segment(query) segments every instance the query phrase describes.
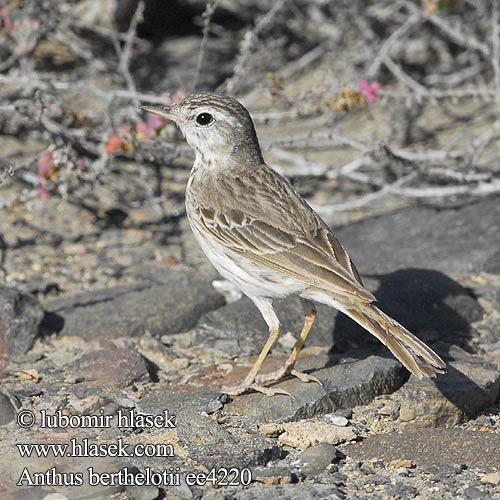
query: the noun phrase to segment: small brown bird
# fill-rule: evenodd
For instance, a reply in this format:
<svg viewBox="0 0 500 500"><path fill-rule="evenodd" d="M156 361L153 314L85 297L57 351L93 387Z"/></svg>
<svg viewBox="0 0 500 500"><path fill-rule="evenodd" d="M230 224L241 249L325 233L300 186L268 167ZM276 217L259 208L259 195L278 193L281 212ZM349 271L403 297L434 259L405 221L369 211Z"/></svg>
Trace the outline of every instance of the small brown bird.
<svg viewBox="0 0 500 500"><path fill-rule="evenodd" d="M407 369L420 378L445 372L445 363L433 350L375 305L376 298L365 288L351 259L329 227L281 175L265 164L252 120L246 108L234 98L216 93L200 93L189 96L174 106L164 108L142 107L146 110L176 122L196 155L186 190L186 209L191 226L197 240L207 257L222 276L233 283L255 303L269 327L269 337L253 367L240 385L225 389L230 395L238 395L251 388L269 395L285 392L261 385L293 374L304 382L314 381L320 383L315 377L295 370L294 365L315 320L316 313L311 301L327 304L345 313L385 344ZM297 293L310 304L302 330L290 356L282 368L270 374L258 375L260 367L279 335L280 323L272 305L273 299L285 297Z"/></svg>

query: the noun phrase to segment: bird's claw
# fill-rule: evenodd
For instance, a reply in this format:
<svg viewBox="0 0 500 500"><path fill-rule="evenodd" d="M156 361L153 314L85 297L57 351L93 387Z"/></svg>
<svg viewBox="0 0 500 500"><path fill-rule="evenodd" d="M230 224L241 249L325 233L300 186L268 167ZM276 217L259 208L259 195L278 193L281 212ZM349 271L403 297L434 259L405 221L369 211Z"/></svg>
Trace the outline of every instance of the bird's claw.
<svg viewBox="0 0 500 500"><path fill-rule="evenodd" d="M306 383L313 382L317 383L318 384L323 387L323 384L319 379L312 375L302 372L296 370L292 370L290 373L291 375L296 377L300 379L301 381Z"/></svg>
<svg viewBox="0 0 500 500"><path fill-rule="evenodd" d="M259 384L249 380L245 380L244 382L237 386L228 387L224 387L222 390L227 394L231 396L237 396L242 394L246 392L250 389L264 394L269 397L277 395L285 395L290 397L294 397L290 393L282 389L276 388L266 387Z"/></svg>
<svg viewBox="0 0 500 500"><path fill-rule="evenodd" d="M295 377L305 383L314 382L322 386L323 386L322 382L318 379L312 375L307 374L294 369L290 369L287 367L283 367L283 368L267 374L258 375L255 380L257 384L260 384L268 382L276 382L290 375Z"/></svg>

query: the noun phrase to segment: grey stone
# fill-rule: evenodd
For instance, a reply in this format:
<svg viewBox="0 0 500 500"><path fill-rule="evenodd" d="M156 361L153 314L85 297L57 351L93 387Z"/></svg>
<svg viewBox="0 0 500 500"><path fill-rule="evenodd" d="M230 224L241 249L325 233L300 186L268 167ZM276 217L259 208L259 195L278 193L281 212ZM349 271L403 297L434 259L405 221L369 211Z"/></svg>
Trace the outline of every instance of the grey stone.
<svg viewBox="0 0 500 500"><path fill-rule="evenodd" d="M40 323L43 317L43 310L37 299L31 295L24 294L13 288L4 287L0 287L0 374L5 361L2 356L16 355L26 353L32 346L38 334Z"/></svg>
<svg viewBox="0 0 500 500"><path fill-rule="evenodd" d="M196 498L192 491L190 486L186 483L185 478L182 474L179 485L171 486L168 488L172 495L173 500L181 499L182 500L190 500ZM187 472L192 472L192 468L188 468ZM166 498L169 499L168 495ZM196 489L193 487L194 491Z"/></svg>
<svg viewBox="0 0 500 500"><path fill-rule="evenodd" d="M403 428L415 428L443 426L448 427L461 422L467 418L473 417L496 401L500 388L500 373L495 366L488 363L482 358L468 353L456 346L447 347L443 344L436 344L437 349L447 362L447 373L438 377L434 380L427 379L419 380L412 376L407 384L392 396L400 405L399 417Z"/></svg>
<svg viewBox="0 0 500 500"><path fill-rule="evenodd" d="M231 358L238 356L255 354L259 352L269 335L268 328L259 311L249 298L245 297L238 301L203 315L198 323L196 330L196 341L220 351L222 355ZM283 333L290 331L296 338L302 327L304 319L304 309L300 298L293 296L283 300L276 300L273 305L281 322L281 329ZM327 306L318 305L318 317L307 343L308 346L321 346L329 348L333 346L333 326L337 311Z"/></svg>
<svg viewBox="0 0 500 500"><path fill-rule="evenodd" d="M368 484L372 484L379 485L386 484L391 480L381 474L371 473L366 479L366 483Z"/></svg>
<svg viewBox="0 0 500 500"><path fill-rule="evenodd" d="M158 487L154 486L138 486L132 485L134 486L128 486L126 490L131 496L132 500L154 500L158 498L160 493Z"/></svg>
<svg viewBox="0 0 500 500"><path fill-rule="evenodd" d="M74 415L86 415L95 414L104 406L103 399L94 394L86 398L79 398L72 394L68 396L67 406Z"/></svg>
<svg viewBox="0 0 500 500"><path fill-rule="evenodd" d="M288 379L274 386L290 393L293 397L278 395L271 398L255 393L245 394L234 399L234 402L226 406L223 411L232 412L252 417L261 422L275 421L282 422L310 418L316 415L331 413L340 408L349 408L370 402L378 395L393 392L400 387L408 377L406 371L395 358L372 355L363 358L363 353L356 353L362 359L344 358L338 359L335 365L315 371L314 375L322 382L324 386L314 383L304 383L296 379Z"/></svg>
<svg viewBox="0 0 500 500"><path fill-rule="evenodd" d="M500 250L498 250L495 254L490 257L486 262L483 269L486 272L493 274L500 274Z"/></svg>
<svg viewBox="0 0 500 500"><path fill-rule="evenodd" d="M489 495L488 495L483 492L478 488L474 486L468 486L468 487L464 489L463 493L466 498L475 499L485 499L489 498Z"/></svg>
<svg viewBox="0 0 500 500"><path fill-rule="evenodd" d="M346 497L335 485L323 484L303 483L305 484L291 484L253 487L237 493L233 496L234 500L268 500L271 498L278 498L281 500L340 500ZM215 500L216 496L210 497ZM205 497L209 499L210 495Z"/></svg>
<svg viewBox="0 0 500 500"><path fill-rule="evenodd" d="M167 408L171 414L176 415L176 428L179 439L186 445L191 457L208 468L215 467L244 467L265 464L270 460L281 457L281 450L274 439L265 438L255 429L248 425L232 425L228 430L215 419L208 415L205 411L207 404L221 394L214 391L173 390L168 386L156 388L138 402L137 407L141 412L153 414L159 414Z"/></svg>
<svg viewBox="0 0 500 500"><path fill-rule="evenodd" d="M384 489L389 496L395 498L401 499L412 498L416 497L419 492L411 485L405 484L401 482L397 482L399 483L386 485Z"/></svg>
<svg viewBox="0 0 500 500"><path fill-rule="evenodd" d="M14 420L16 414L16 410L9 397L5 393L0 392L0 426L5 425Z"/></svg>
<svg viewBox="0 0 500 500"><path fill-rule="evenodd" d="M385 273L409 267L435 270L458 275L482 271L486 267L491 266L490 259L494 259L498 251L500 228L500 197L496 196L453 210L440 210L428 207L414 207L387 215L369 219L337 229L337 235L349 252L361 273Z"/></svg>
<svg viewBox="0 0 500 500"><path fill-rule="evenodd" d="M208 404L204 407L204 411L209 415L223 408L225 404L229 402L230 398L227 394L221 394L219 397L212 400L208 402Z"/></svg>
<svg viewBox="0 0 500 500"><path fill-rule="evenodd" d="M394 401L389 401L388 403L383 406L383 407L378 409L378 413L381 415L386 416L390 416L396 419L399 415L400 405L398 402Z"/></svg>
<svg viewBox="0 0 500 500"><path fill-rule="evenodd" d="M135 337L143 334L147 331L156 336L184 331L194 326L201 314L225 304L223 297L212 288L209 275L183 267L144 271L137 284L71 295L46 301L44 305L46 310L43 326L46 331L78 336L88 339L101 337L112 338L127 336Z"/></svg>
<svg viewBox="0 0 500 500"><path fill-rule="evenodd" d="M187 446L189 454L192 458L209 469L215 467L236 467L241 468L256 465L264 465L274 459L280 458L281 450L275 440L265 438L257 432L244 427L226 429L209 415L192 410L189 406L185 406L179 411L177 431L180 440Z"/></svg>
<svg viewBox="0 0 500 500"><path fill-rule="evenodd" d="M455 429L420 429L401 432L395 432L370 436L358 443L346 445L342 450L347 456L355 460L379 459L388 462L395 460L410 460L417 464L417 468L435 465L438 471L444 466L446 471L450 463L454 467L457 463L487 471L495 471L500 461L500 437L493 433Z"/></svg>
<svg viewBox="0 0 500 500"><path fill-rule="evenodd" d="M301 473L307 477L315 477L326 469L337 457L337 449L333 445L326 443L320 443L320 444L313 446L302 451L292 463L293 466L300 469Z"/></svg>
<svg viewBox="0 0 500 500"><path fill-rule="evenodd" d="M351 419L353 413L351 408L346 408L344 409L340 409L335 412L335 415L343 417L347 419Z"/></svg>
<svg viewBox="0 0 500 500"><path fill-rule="evenodd" d="M208 390L199 391L182 387L174 388L170 385L166 385L156 384L153 390L144 396L137 404L137 408L144 413L155 414L161 414L164 410L168 409L170 413L177 415L181 410L187 406L194 411L201 412L205 411L208 403L220 396L220 391Z"/></svg>

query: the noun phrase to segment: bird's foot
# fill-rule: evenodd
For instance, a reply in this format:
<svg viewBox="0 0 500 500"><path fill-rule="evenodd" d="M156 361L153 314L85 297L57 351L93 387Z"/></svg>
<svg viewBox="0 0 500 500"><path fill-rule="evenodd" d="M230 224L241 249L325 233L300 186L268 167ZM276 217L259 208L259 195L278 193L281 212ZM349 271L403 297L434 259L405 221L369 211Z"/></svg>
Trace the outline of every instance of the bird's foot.
<svg viewBox="0 0 500 500"><path fill-rule="evenodd" d="M265 387L255 382L255 377L247 378L240 384L236 386L223 387L222 390L227 394L231 396L235 396L240 395L250 390L263 393L267 396L286 395L292 397L291 394L284 390L277 388L273 388Z"/></svg>
<svg viewBox="0 0 500 500"><path fill-rule="evenodd" d="M285 365L281 368L273 372L265 374L258 375L255 380L257 384L262 384L268 382L276 382L290 375L296 377L302 381L306 383L310 382L314 382L322 386L323 386L322 382L318 379L312 375L301 372L290 367Z"/></svg>

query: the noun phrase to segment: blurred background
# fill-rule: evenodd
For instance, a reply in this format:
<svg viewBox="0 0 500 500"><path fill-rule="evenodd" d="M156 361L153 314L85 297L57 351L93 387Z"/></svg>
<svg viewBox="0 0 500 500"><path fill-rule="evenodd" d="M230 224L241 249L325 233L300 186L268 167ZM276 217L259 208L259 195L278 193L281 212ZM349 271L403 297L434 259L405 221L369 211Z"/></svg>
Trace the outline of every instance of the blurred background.
<svg viewBox="0 0 500 500"><path fill-rule="evenodd" d="M184 244L185 220L182 195L194 155L173 124L139 112L138 104L169 104L196 90L219 90L238 97L252 112L267 162L291 179L295 186L333 227L405 207L419 205L454 207L500 192L499 144L500 132L499 6L495 0L404 0L400 1L252 0L165 0L1 1L0 21L0 261L3 283L56 282L60 290L107 286L120 280L129 265L150 260L167 264L190 261Z"/></svg>

